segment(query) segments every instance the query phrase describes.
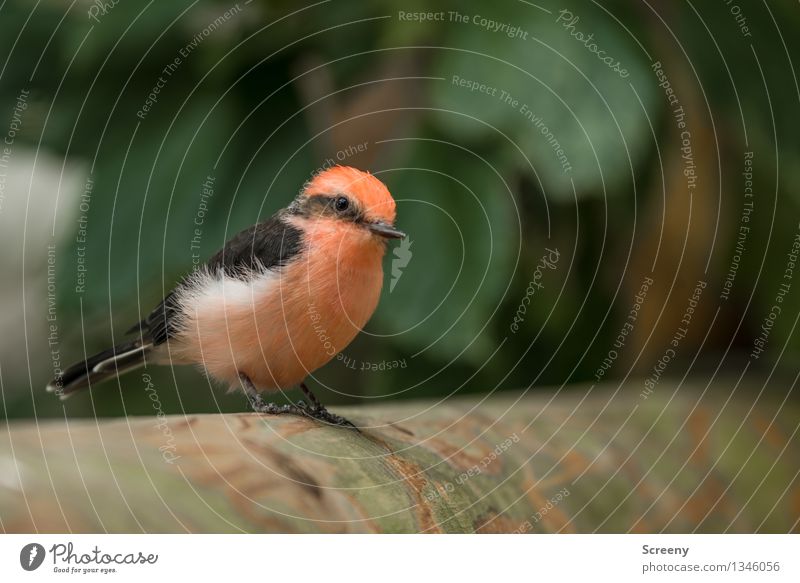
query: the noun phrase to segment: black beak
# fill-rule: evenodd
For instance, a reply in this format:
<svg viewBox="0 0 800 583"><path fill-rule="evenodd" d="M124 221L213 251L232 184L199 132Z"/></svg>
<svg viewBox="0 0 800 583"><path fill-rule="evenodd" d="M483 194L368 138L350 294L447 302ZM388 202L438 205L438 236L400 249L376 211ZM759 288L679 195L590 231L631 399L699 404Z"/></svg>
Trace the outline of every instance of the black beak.
<svg viewBox="0 0 800 583"><path fill-rule="evenodd" d="M402 239L406 237L406 234L396 229L391 225L381 222L372 222L367 225L370 230L375 234L388 239Z"/></svg>

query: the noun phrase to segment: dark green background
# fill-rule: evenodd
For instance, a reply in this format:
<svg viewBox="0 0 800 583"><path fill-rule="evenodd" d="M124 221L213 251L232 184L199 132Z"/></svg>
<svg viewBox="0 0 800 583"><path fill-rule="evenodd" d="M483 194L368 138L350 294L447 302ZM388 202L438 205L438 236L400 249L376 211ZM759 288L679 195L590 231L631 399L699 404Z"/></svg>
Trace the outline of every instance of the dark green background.
<svg viewBox="0 0 800 583"><path fill-rule="evenodd" d="M744 8L752 37L744 38L724 2L671 2L654 12L639 2L540 2L551 14L523 2L464 3L411 1L327 2L317 6L255 0L201 41L171 76L144 121L135 116L163 70L196 35L233 5L225 2L122 2L95 23L87 17L88 4L8 2L0 9L0 130L10 116L21 87L31 91L23 129L13 148L44 152L78 167L94 181L88 221L86 292L75 294L77 249L73 216L56 242L59 346L65 362L103 348L154 305L192 263L190 244L203 181L213 174L216 187L204 222L201 255L208 258L230 235L287 204L316 169L349 145L368 141L367 169L381 176L398 200L398 225L411 236L413 257L391 294L388 290L391 250L386 263L386 290L369 328L344 353L358 363L404 360L408 366L385 372L358 371L334 361L318 374L333 390L318 390L325 402L364 402L357 397L417 398L591 380L619 330L638 286L621 283L632 267L628 258L660 218L661 162L677 146L668 139L672 121L648 59L662 60L673 82L681 76L698 100L687 104L693 131L714 130L713 164L698 169L719 177L719 191L698 193L718 201L718 216L696 218L718 231L713 249L689 249L687 253L713 256L706 299L713 313L735 242L740 207L742 151L755 151L757 203L749 238L730 301L723 305L712 334L690 338L669 374L739 371L773 299L798 222L798 89L792 64L800 61L797 35L800 13L795 2L748 3ZM27 343L24 363L0 351L6 417L62 415L62 405L42 390L53 371L43 338L10 328L1 347ZM239 410L244 398L213 389L199 372L185 369L150 369L164 412ZM153 413L139 373L67 402L68 415L109 415ZM568 152L574 171L569 181L546 143L514 109L499 100L452 85L453 74L504 89L542 115ZM752 365L794 374L798 364L796 322L800 283L795 284L763 358ZM453 10L515 24L529 33L528 40L512 39L471 24L401 22L397 12ZM622 80L553 21L563 6L580 15L579 26L629 68L630 78ZM549 272L518 333L508 329L545 247L560 250L559 268ZM630 345L607 377L646 373L654 362L630 362L641 346ZM41 330L46 319L46 297L27 309L29 326ZM26 257L44 254L50 239L26 240ZM53 222L53 208L31 212L27 220ZM22 229L13 224L0 213L0 229ZM691 285L693 276L676 269L673 275ZM5 265L18 265L23 258L6 253ZM678 255L682 250L668 245L660 253ZM2 309L17 310L19 294ZM670 311L666 328L678 323Z"/></svg>

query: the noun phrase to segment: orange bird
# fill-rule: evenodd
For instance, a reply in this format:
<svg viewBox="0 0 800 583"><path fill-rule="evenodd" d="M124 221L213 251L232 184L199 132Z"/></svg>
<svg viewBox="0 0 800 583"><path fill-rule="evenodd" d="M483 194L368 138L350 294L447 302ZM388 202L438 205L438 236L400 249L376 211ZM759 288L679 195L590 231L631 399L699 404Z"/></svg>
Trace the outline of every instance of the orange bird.
<svg viewBox="0 0 800 583"><path fill-rule="evenodd" d="M97 354L70 367L46 387L64 400L76 391L145 365L148 361L157 364L198 364L212 377L234 389L242 387L255 411L275 414L294 413L341 425L350 423L325 409L303 380L345 348L365 325L378 305L383 279L382 261L388 240L406 236L395 228L395 202L385 185L371 174L339 165L314 175L291 204L270 218L237 234L201 268L183 278L150 315L127 331L138 337ZM264 401L259 393L290 388L299 385L310 402L279 406Z"/></svg>

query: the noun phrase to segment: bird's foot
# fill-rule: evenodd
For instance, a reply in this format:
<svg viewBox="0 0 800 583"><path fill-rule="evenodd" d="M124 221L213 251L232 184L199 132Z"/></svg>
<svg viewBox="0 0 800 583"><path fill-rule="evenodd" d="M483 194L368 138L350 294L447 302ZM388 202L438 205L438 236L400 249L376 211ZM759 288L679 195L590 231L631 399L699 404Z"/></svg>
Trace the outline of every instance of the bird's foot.
<svg viewBox="0 0 800 583"><path fill-rule="evenodd" d="M256 412L276 415L285 414L291 414L301 416L305 416L304 410L293 404L286 404L280 405L273 403L266 403L261 407L255 410Z"/></svg>
<svg viewBox="0 0 800 583"><path fill-rule="evenodd" d="M305 385L301 384L302 389L311 402L310 405L302 400L295 404L288 404L280 405L265 402L246 375L240 374L242 385L251 407L254 412L278 415L283 414L292 414L309 418L331 425L358 429L352 423L343 417L329 412L319 401L316 397Z"/></svg>
<svg viewBox="0 0 800 583"><path fill-rule="evenodd" d="M332 413L322 406L314 407L309 407L304 401L300 401L296 406L300 407L304 415L330 425L357 429L357 427L345 418L339 415Z"/></svg>
<svg viewBox="0 0 800 583"><path fill-rule="evenodd" d="M322 405L316 396L307 386L305 382L301 382L300 387L304 394L310 402L310 405L306 404L305 401L301 401L297 404L307 410L306 414L310 417L331 425L346 427L356 429L358 428L345 418L330 412Z"/></svg>
<svg viewBox="0 0 800 583"><path fill-rule="evenodd" d="M276 415L285 414L291 414L309 418L331 425L351 428L356 429L355 425L343 417L332 413L322 406L309 406L306 402L302 400L295 404L288 404L280 405L273 403L268 403L263 400L260 395L256 394L249 397L251 408L256 412Z"/></svg>
<svg viewBox="0 0 800 583"><path fill-rule="evenodd" d="M289 404L280 405L273 403L266 403L258 393L247 397L254 412L277 415L282 414L292 414L306 416L305 409L299 405Z"/></svg>
<svg viewBox="0 0 800 583"><path fill-rule="evenodd" d="M239 376L241 384L250 405L254 412L272 414L276 415L281 414L286 414L305 415L303 408L292 404L280 405L265 402L247 375L240 373Z"/></svg>
<svg viewBox="0 0 800 583"><path fill-rule="evenodd" d="M290 404L278 405L274 403L264 403L257 408L253 408L258 412L272 414L292 414L316 420L329 425L358 429L352 423L345 418L329 411L325 407L315 408L309 407L303 400L295 404Z"/></svg>

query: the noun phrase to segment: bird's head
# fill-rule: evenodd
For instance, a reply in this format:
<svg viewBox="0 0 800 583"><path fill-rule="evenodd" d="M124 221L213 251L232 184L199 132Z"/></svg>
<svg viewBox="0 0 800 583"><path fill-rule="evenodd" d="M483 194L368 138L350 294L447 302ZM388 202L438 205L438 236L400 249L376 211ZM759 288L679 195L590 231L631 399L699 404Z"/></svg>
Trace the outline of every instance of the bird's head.
<svg viewBox="0 0 800 583"><path fill-rule="evenodd" d="M387 188L383 183L371 174L351 167L335 166L318 173L308 182L292 205L292 212L313 220L331 221L341 226L353 227L383 239L402 239L406 235L394 227L396 213L395 202Z"/></svg>

